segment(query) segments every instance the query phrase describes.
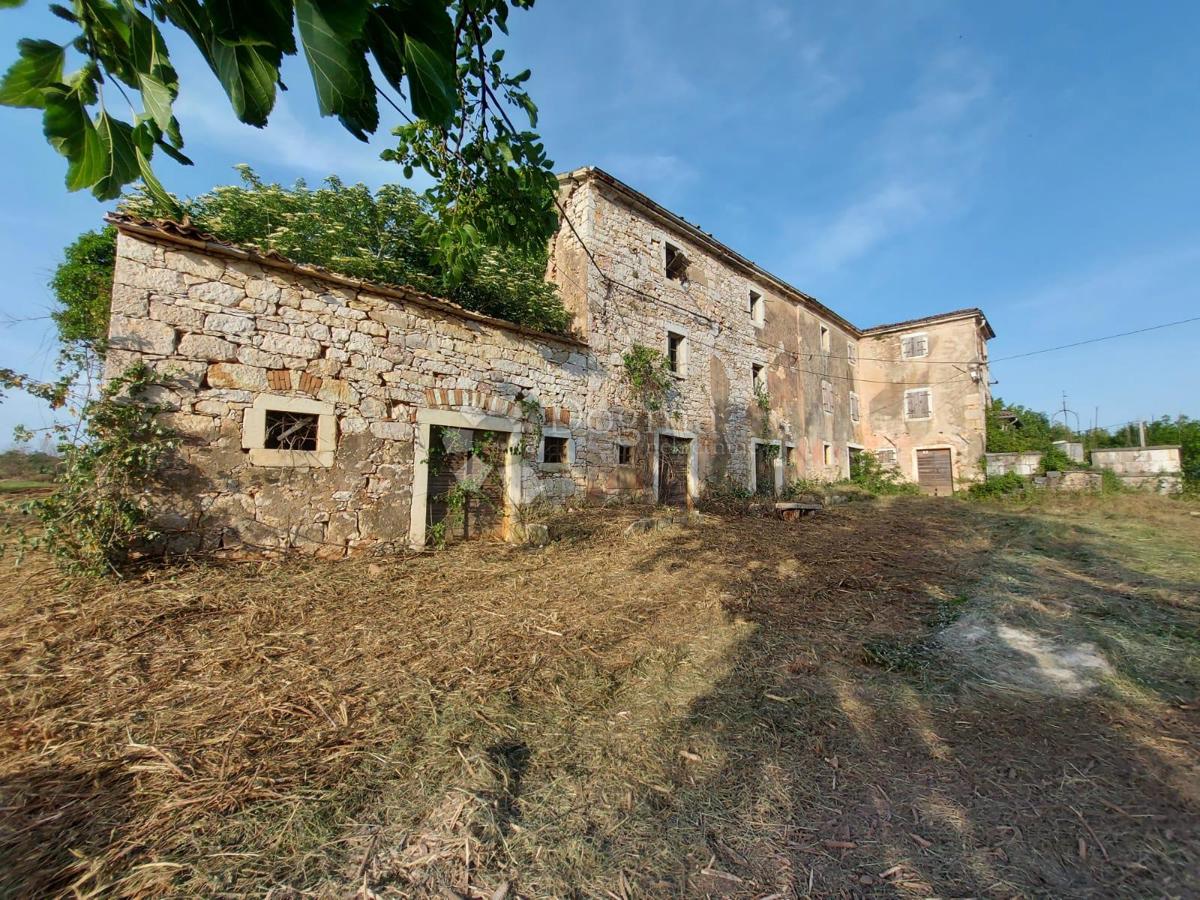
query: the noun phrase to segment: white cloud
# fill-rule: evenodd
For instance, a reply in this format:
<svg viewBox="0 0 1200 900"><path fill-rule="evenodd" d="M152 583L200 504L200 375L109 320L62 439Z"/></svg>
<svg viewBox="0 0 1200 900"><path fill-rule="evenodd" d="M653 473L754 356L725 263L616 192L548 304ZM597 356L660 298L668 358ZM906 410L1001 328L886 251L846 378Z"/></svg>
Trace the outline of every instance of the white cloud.
<svg viewBox="0 0 1200 900"><path fill-rule="evenodd" d="M972 180L982 164L1000 119L989 68L964 54L956 53L939 56L920 74L908 104L886 117L862 154L862 165L869 174L867 187L847 200L843 207L824 219L803 222L797 241L802 245L793 267L801 272L831 271L864 255L893 238L936 219L948 217L960 211L969 200Z"/></svg>
<svg viewBox="0 0 1200 900"><path fill-rule="evenodd" d="M603 154L596 164L639 190L667 202L699 178L699 170L685 159L670 153L629 153Z"/></svg>
<svg viewBox="0 0 1200 900"><path fill-rule="evenodd" d="M286 94L280 94L267 127L259 129L238 122L223 94L200 94L195 91L181 94L176 106L177 113L186 130L185 137L192 143L215 145L242 161L272 164L294 170L297 175L321 176L336 174L349 181L362 181L373 187L402 179L398 165L379 159L381 139L366 145L345 132L334 118L319 118L307 125L290 108Z"/></svg>

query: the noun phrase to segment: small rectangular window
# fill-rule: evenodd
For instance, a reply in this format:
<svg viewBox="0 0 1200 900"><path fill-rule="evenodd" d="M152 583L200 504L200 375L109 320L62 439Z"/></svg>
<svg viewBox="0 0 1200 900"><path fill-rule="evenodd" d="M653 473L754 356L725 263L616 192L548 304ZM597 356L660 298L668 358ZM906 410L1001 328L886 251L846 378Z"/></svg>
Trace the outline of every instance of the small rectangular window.
<svg viewBox="0 0 1200 900"><path fill-rule="evenodd" d="M685 283L688 281L688 261L681 249L671 243L665 243L665 266L667 278Z"/></svg>
<svg viewBox="0 0 1200 900"><path fill-rule="evenodd" d="M847 347L847 358L849 365L856 365L858 359L857 354L857 348L856 344L852 342L848 342Z"/></svg>
<svg viewBox="0 0 1200 900"><path fill-rule="evenodd" d="M855 392L851 391L849 394L850 414L851 420L856 423L860 420L859 395Z"/></svg>
<svg viewBox="0 0 1200 900"><path fill-rule="evenodd" d="M919 334L907 335L902 337L902 358L906 359L921 358L927 356L928 352L928 342L926 334L923 333Z"/></svg>
<svg viewBox="0 0 1200 900"><path fill-rule="evenodd" d="M670 371L682 376L686 361L685 336L675 332L667 332L667 355Z"/></svg>
<svg viewBox="0 0 1200 900"><path fill-rule="evenodd" d="M618 465L630 465L632 462L632 447L628 445L618 445Z"/></svg>
<svg viewBox="0 0 1200 900"><path fill-rule="evenodd" d="M820 345L822 351L828 353L831 348L831 334L829 329L822 325L820 328Z"/></svg>
<svg viewBox="0 0 1200 900"><path fill-rule="evenodd" d="M278 450L317 451L317 443L319 418L317 414L266 409L265 414L265 435L263 449Z"/></svg>
<svg viewBox="0 0 1200 900"><path fill-rule="evenodd" d="M789 445L784 448L784 462L785 470L790 471L794 468L795 460L795 448Z"/></svg>
<svg viewBox="0 0 1200 900"><path fill-rule="evenodd" d="M927 419L931 417L931 390L928 388L910 389L905 392L905 419Z"/></svg>
<svg viewBox="0 0 1200 900"><path fill-rule="evenodd" d="M565 464L567 461L567 438L565 437L547 435L544 437L543 454L542 462L546 464Z"/></svg>
<svg viewBox="0 0 1200 900"><path fill-rule="evenodd" d="M895 468L897 465L897 453L895 449L891 448L885 448L874 451L877 459L882 466L889 468Z"/></svg>
<svg viewBox="0 0 1200 900"><path fill-rule="evenodd" d="M823 411L827 414L832 414L834 408L833 391L832 384L827 381L821 381L821 399Z"/></svg>
<svg viewBox="0 0 1200 900"><path fill-rule="evenodd" d="M753 323L759 325L763 324L765 320L764 302L761 294L753 290L749 292L749 311Z"/></svg>
<svg viewBox="0 0 1200 900"><path fill-rule="evenodd" d="M752 386L755 393L761 393L765 392L767 388L767 384L764 366L759 364L752 364L751 368L752 374Z"/></svg>
<svg viewBox="0 0 1200 900"><path fill-rule="evenodd" d="M834 453L832 444L828 443L823 443L823 462L825 466L830 466L834 464Z"/></svg>

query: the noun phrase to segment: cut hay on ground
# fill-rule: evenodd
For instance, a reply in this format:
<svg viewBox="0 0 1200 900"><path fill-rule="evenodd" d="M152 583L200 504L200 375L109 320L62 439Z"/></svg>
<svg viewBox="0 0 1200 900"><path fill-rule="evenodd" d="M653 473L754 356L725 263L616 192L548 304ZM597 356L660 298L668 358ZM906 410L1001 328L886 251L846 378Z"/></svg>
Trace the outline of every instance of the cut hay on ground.
<svg viewBox="0 0 1200 900"><path fill-rule="evenodd" d="M698 524L625 537L623 528L644 510L578 511L551 523L558 540L541 550L477 543L437 553L335 563L299 560L181 566L123 582L64 581L39 558L8 570L0 625L4 728L0 746L0 894L412 896L592 896L945 894L1183 894L1200 890L1195 745L1199 716L1176 671L1140 706L1115 691L1068 703L997 697L956 690L954 670L887 673L863 663L865 642L922 641L941 605L980 582L998 548L1018 544L1072 566L1052 588L1086 575L1126 594L1177 596L1195 582L1144 574L1085 534L1049 539L1016 513L908 498L835 510L801 523L706 517ZM1195 607L1171 609L1180 627L1195 627ZM1070 555L1086 545L1086 564Z"/></svg>

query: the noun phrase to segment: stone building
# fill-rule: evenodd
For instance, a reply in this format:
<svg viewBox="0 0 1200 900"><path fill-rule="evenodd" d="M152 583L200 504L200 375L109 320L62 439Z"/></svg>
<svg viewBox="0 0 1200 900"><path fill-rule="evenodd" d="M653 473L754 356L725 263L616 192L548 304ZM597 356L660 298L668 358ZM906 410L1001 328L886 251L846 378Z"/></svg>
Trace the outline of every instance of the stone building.
<svg viewBox="0 0 1200 900"><path fill-rule="evenodd" d="M408 288L377 285L222 243L183 225L112 216L118 235L108 366L110 376L141 359L171 379L155 396L185 440L181 458L157 497L161 519L177 547L292 547L323 554L513 531L531 504L571 497L635 496L683 505L719 478L770 493L792 480L844 478L852 453L870 452L931 492L945 492L976 477L984 443L984 411L989 402L986 342L993 332L977 308L863 330L599 169L587 168L561 177L566 220L553 242L548 273L575 318L571 336L546 334L472 312ZM637 344L661 350L672 367L670 398L661 411L636 400L625 381L623 355Z"/></svg>

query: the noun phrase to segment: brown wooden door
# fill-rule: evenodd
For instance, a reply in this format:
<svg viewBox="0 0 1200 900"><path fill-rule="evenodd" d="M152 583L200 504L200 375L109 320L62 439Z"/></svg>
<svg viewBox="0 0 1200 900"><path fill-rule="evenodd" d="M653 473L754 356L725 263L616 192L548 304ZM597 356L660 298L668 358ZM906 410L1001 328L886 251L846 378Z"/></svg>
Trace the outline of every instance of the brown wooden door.
<svg viewBox="0 0 1200 900"><path fill-rule="evenodd" d="M450 543L458 540L488 536L502 531L505 511L504 471L507 434L472 429L432 426L428 476L427 532L434 543Z"/></svg>
<svg viewBox="0 0 1200 900"><path fill-rule="evenodd" d="M775 457L778 451L774 445L758 443L754 445L755 451L755 492L760 495L771 496L775 494Z"/></svg>
<svg viewBox="0 0 1200 900"><path fill-rule="evenodd" d="M929 449L925 450L917 450L917 465L918 483L923 493L939 496L945 496L953 494L952 458L950 449Z"/></svg>
<svg viewBox="0 0 1200 900"><path fill-rule="evenodd" d="M690 453L690 440L661 435L659 447L659 502L666 505L679 506L686 506L688 501L688 473Z"/></svg>

